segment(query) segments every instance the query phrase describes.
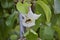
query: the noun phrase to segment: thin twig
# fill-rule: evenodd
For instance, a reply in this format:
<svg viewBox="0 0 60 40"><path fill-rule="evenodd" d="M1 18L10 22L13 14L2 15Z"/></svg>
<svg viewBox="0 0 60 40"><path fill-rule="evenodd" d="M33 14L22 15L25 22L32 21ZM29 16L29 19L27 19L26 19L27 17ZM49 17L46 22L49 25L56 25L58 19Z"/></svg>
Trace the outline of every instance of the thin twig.
<svg viewBox="0 0 60 40"><path fill-rule="evenodd" d="M22 16L23 15L19 14L20 24L20 39L22 40L23 38L24 28L22 24Z"/></svg>

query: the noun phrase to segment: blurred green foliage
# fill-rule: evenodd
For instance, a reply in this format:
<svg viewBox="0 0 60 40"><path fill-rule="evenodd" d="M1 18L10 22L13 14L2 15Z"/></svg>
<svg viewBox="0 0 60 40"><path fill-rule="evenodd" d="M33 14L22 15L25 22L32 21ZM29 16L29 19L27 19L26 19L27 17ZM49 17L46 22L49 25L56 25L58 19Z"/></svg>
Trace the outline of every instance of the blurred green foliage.
<svg viewBox="0 0 60 40"><path fill-rule="evenodd" d="M37 40L37 38L41 38L42 40L60 40L60 0L36 0L36 1L32 1L34 5L32 5L34 8L32 8L35 14L36 13L36 14L42 14L41 17L40 16L38 20L36 20L36 25L32 27L30 30L27 30L27 32L24 35L26 37L27 40ZM19 34L20 32L19 31L20 31L20 27L19 27L19 18L18 18L18 11L23 13L27 13L28 12L28 8L29 6L32 6L28 3L31 2L31 0L28 1L28 0L25 0L23 4L18 2L17 5L16 5L16 2L14 0L0 0L0 40L16 40L19 39L20 35ZM18 6L16 7L16 6ZM17 10L19 10L17 11Z"/></svg>
<svg viewBox="0 0 60 40"><path fill-rule="evenodd" d="M0 0L0 40L9 40L10 39L10 37L12 34L15 34L16 35L17 34L17 31L15 31L15 30L18 30L18 29L15 29L18 24L17 19L18 18L18 11L16 9L15 3L14 0ZM18 27L19 27L19 26ZM15 30L14 29L15 29ZM14 31L13 31L14 30ZM18 34L19 34L19 33Z"/></svg>

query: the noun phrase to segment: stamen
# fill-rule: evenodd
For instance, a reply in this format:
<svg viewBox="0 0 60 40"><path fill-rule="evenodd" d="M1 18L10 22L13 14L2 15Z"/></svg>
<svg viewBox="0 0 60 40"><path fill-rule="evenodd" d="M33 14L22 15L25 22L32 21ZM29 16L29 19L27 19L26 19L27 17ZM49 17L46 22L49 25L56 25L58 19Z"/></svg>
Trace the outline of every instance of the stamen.
<svg viewBox="0 0 60 40"><path fill-rule="evenodd" d="M26 23L31 21L31 19L30 19L29 19L24 22Z"/></svg>

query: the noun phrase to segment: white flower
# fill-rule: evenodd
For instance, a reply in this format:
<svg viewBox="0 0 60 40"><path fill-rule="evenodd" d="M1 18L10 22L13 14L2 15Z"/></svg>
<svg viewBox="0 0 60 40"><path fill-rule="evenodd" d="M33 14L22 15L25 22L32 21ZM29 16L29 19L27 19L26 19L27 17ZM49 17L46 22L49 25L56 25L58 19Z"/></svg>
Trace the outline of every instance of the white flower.
<svg viewBox="0 0 60 40"><path fill-rule="evenodd" d="M24 17L22 21L23 26L27 27L31 27L35 25L35 20L39 18L41 15L40 13L40 15L34 14L33 13L30 7L29 10L28 14L24 15L21 15Z"/></svg>

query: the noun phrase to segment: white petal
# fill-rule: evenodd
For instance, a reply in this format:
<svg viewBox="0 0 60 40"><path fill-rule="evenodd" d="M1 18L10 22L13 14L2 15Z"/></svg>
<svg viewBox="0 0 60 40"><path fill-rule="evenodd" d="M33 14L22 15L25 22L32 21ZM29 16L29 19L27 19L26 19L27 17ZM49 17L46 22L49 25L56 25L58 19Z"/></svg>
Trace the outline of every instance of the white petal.
<svg viewBox="0 0 60 40"><path fill-rule="evenodd" d="M33 23L29 23L28 26L29 27L31 27L35 25L35 23L31 22Z"/></svg>
<svg viewBox="0 0 60 40"><path fill-rule="evenodd" d="M27 27L27 24L24 22L22 23L24 27Z"/></svg>
<svg viewBox="0 0 60 40"><path fill-rule="evenodd" d="M33 13L31 9L31 8L30 6L29 11L27 15L23 15L22 13L22 15L24 18L22 21L23 26L27 27L31 27L35 25L35 20L39 18L41 15L40 13L40 15L34 14ZM26 23L25 21L28 19L31 19L31 22Z"/></svg>
<svg viewBox="0 0 60 40"><path fill-rule="evenodd" d="M38 19L41 15L40 13L40 15L34 14L33 17L35 20Z"/></svg>
<svg viewBox="0 0 60 40"><path fill-rule="evenodd" d="M28 17L33 17L33 13L31 9L32 8L29 8Z"/></svg>

